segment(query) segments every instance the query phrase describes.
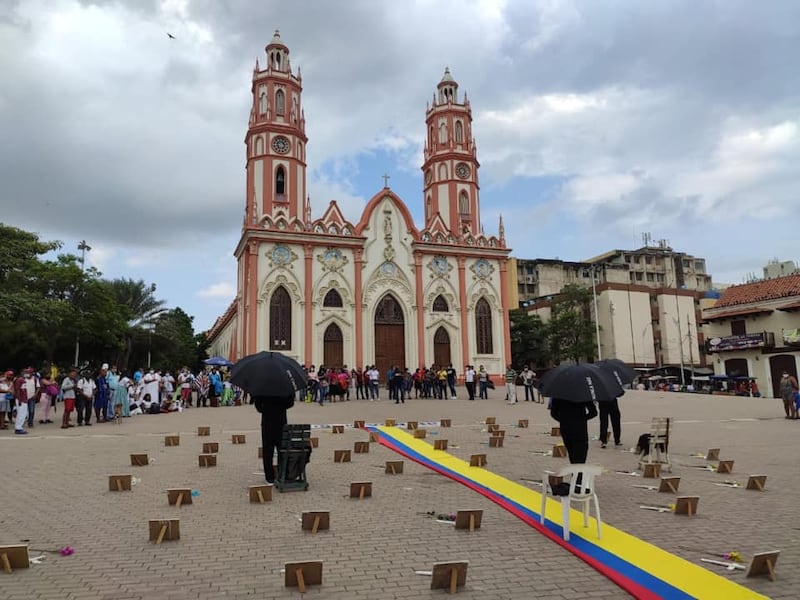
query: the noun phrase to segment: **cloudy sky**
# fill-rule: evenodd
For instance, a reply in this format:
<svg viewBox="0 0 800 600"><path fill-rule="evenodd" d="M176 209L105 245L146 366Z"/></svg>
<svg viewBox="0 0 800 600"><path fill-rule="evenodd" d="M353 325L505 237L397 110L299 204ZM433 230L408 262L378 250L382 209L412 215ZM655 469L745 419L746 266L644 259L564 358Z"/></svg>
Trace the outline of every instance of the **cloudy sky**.
<svg viewBox="0 0 800 600"><path fill-rule="evenodd" d="M88 260L110 277L127 276L157 283L159 296L193 314L198 328L208 328L235 295L234 247L238 239L244 207L244 148L253 64L277 27L290 50L293 69L302 68L308 137L309 187L315 217L335 198L350 220L357 221L365 201L382 188L384 171L419 223L422 219L421 164L425 106L447 65L471 101L480 163L482 216L486 233L496 233L498 215L504 214L507 239L516 257L581 260L612 248L639 247L644 232L706 260L716 282L739 282L773 258L800 260L800 1L716 1L424 0L260 1L174 0L0 0L0 221L36 231L72 250L82 238L93 247Z"/></svg>

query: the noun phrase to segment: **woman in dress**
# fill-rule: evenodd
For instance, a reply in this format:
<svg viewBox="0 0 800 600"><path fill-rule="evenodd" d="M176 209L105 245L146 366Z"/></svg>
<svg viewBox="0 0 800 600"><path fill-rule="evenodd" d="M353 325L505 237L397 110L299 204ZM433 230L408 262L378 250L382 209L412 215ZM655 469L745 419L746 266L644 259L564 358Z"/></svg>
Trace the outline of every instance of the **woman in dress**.
<svg viewBox="0 0 800 600"><path fill-rule="evenodd" d="M96 395L94 401L94 406L96 421L99 423L108 421L108 406L110 394L107 378L107 371L102 368L96 380Z"/></svg>

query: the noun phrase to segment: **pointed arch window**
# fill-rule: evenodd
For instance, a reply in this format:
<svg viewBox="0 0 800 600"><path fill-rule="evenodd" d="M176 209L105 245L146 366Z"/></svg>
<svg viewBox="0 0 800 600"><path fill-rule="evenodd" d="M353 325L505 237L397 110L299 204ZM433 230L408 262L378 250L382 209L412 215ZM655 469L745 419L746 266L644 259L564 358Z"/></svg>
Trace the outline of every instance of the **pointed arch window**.
<svg viewBox="0 0 800 600"><path fill-rule="evenodd" d="M275 177L275 186L276 200L280 201L284 201L286 198L285 193L285 185L286 181L285 172L283 166L278 166Z"/></svg>
<svg viewBox="0 0 800 600"><path fill-rule="evenodd" d="M459 197L459 211L461 215L469 215L470 212L469 207L469 197L467 191L461 190Z"/></svg>
<svg viewBox="0 0 800 600"><path fill-rule="evenodd" d="M270 347L271 350L291 350L291 328L292 318L291 311L292 303L288 292L283 286L279 286L274 292L270 301L269 337Z"/></svg>
<svg viewBox="0 0 800 600"><path fill-rule="evenodd" d="M323 307L343 307L343 302L341 296L337 290L331 288L326 294L323 300Z"/></svg>
<svg viewBox="0 0 800 600"><path fill-rule="evenodd" d="M456 143L462 143L463 141L463 127L461 121L456 121L455 128L455 139Z"/></svg>
<svg viewBox="0 0 800 600"><path fill-rule="evenodd" d="M439 129L439 142L442 143L446 143L447 141L447 127L445 123L441 123Z"/></svg>
<svg viewBox="0 0 800 600"><path fill-rule="evenodd" d="M431 148L433 148L435 144L435 130L433 125L431 125L430 128L430 138L429 143Z"/></svg>
<svg viewBox="0 0 800 600"><path fill-rule="evenodd" d="M259 100L259 110L260 114L266 114L268 106L267 97L267 92L262 90Z"/></svg>
<svg viewBox="0 0 800 600"><path fill-rule="evenodd" d="M442 163L439 167L439 181L443 181L448 179L448 172L447 165Z"/></svg>
<svg viewBox="0 0 800 600"><path fill-rule="evenodd" d="M430 194L427 196L425 209L426 213L426 220L431 218L432 203Z"/></svg>
<svg viewBox="0 0 800 600"><path fill-rule="evenodd" d="M275 95L276 113L282 116L285 112L285 93L281 90L277 90Z"/></svg>
<svg viewBox="0 0 800 600"><path fill-rule="evenodd" d="M476 343L477 354L493 354L492 321L491 307L485 298L480 298L476 304L475 309Z"/></svg>
<svg viewBox="0 0 800 600"><path fill-rule="evenodd" d="M264 152L264 142L262 137L258 136L256 139L255 148L255 155L262 155Z"/></svg>
<svg viewBox="0 0 800 600"><path fill-rule="evenodd" d="M446 299L442 295L438 295L433 302L432 308L433 312L449 312L449 306Z"/></svg>

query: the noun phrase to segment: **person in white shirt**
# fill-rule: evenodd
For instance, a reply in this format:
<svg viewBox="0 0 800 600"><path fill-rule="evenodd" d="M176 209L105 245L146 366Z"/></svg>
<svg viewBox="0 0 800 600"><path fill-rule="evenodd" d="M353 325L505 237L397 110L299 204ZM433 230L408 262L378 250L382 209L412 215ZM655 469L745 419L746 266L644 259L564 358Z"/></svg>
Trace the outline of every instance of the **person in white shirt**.
<svg viewBox="0 0 800 600"><path fill-rule="evenodd" d="M151 402L160 402L160 395L159 391L160 385L160 377L156 374L152 368L150 368L147 374L144 375L143 379L144 385L143 394L149 394Z"/></svg>
<svg viewBox="0 0 800 600"><path fill-rule="evenodd" d="M83 372L81 377L77 383L76 407L77 415L77 422L78 426L84 425L91 426L91 417L94 397L96 393L96 382L87 372Z"/></svg>
<svg viewBox="0 0 800 600"><path fill-rule="evenodd" d="M370 387L370 401L378 399L379 401L379 371L374 364L368 372Z"/></svg>
<svg viewBox="0 0 800 600"><path fill-rule="evenodd" d="M466 365L465 376L465 386L467 390L468 394L468 400L475 401L475 377L476 373L472 365Z"/></svg>

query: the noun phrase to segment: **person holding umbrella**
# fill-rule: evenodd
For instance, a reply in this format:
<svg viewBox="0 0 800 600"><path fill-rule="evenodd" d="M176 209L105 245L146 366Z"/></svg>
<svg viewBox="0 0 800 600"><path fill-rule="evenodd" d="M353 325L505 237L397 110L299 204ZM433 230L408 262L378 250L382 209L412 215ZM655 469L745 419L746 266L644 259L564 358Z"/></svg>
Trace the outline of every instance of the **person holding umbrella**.
<svg viewBox="0 0 800 600"><path fill-rule="evenodd" d="M618 398L614 397L611 401L598 403L600 422L600 428L599 437L601 444L601 448L606 448L608 439L608 425L610 419L614 438L615 446L621 446L621 415L618 402ZM598 367L612 374L620 385L625 384L630 384L638 377L638 373L619 359L608 359L596 363Z"/></svg>
<svg viewBox="0 0 800 600"><path fill-rule="evenodd" d="M262 452L265 477L268 483L274 483L276 475L274 468L273 459L279 448L283 433L283 426L287 424L287 410L294 405L294 394L286 397L262 396L253 395L253 399L256 409L261 415Z"/></svg>

